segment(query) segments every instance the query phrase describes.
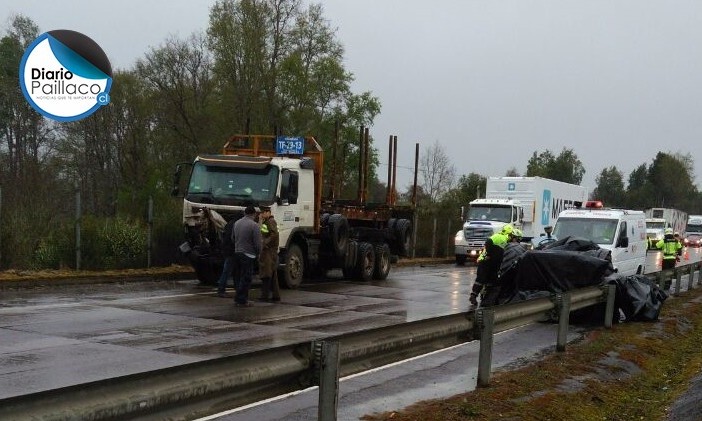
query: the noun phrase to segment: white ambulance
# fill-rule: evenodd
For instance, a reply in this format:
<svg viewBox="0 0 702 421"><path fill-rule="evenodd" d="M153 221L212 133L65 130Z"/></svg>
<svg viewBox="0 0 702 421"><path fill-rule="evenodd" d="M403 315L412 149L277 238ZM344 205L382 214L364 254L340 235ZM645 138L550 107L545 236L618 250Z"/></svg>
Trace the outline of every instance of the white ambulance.
<svg viewBox="0 0 702 421"><path fill-rule="evenodd" d="M600 247L611 251L612 262L619 275L645 274L647 244L645 215L643 211L604 208L601 201L587 201L584 206L562 211L558 216L553 231L553 235L560 239L570 236L582 237L597 243Z"/></svg>

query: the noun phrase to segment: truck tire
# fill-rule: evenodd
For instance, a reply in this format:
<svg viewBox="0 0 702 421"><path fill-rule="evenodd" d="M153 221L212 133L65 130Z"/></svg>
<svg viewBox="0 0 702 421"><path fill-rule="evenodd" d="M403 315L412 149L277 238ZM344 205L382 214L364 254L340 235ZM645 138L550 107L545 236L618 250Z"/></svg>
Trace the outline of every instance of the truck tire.
<svg viewBox="0 0 702 421"><path fill-rule="evenodd" d="M285 261L285 265L282 278L284 288L294 289L298 288L302 282L305 268L304 256L301 247L296 243L292 243L286 252Z"/></svg>
<svg viewBox="0 0 702 421"><path fill-rule="evenodd" d="M347 250L349 239L349 223L345 216L338 214L332 214L329 218L329 229L332 247L334 252L337 257L341 257L345 255Z"/></svg>
<svg viewBox="0 0 702 421"><path fill-rule="evenodd" d="M375 251L373 245L365 242L360 242L358 248L357 271L358 277L364 281L368 281L372 280L375 269Z"/></svg>
<svg viewBox="0 0 702 421"><path fill-rule="evenodd" d="M402 256L408 256L411 248L411 236L412 232L411 225L411 221L404 219L399 219L396 223L394 229L398 245L398 253Z"/></svg>
<svg viewBox="0 0 702 421"><path fill-rule="evenodd" d="M385 280L388 276L391 268L390 255L390 248L388 244L384 243L375 246L375 263L373 275L373 279L380 280Z"/></svg>
<svg viewBox="0 0 702 421"><path fill-rule="evenodd" d="M216 286L222 271L222 264L215 264L208 255L201 255L197 250L193 250L189 256L190 261L200 285Z"/></svg>
<svg viewBox="0 0 702 421"><path fill-rule="evenodd" d="M217 286L219 277L212 268L205 264L200 263L195 269L196 275L200 285L207 286Z"/></svg>
<svg viewBox="0 0 702 421"><path fill-rule="evenodd" d="M468 257L464 254L456 254L455 256L457 265L461 266L465 265L467 258Z"/></svg>
<svg viewBox="0 0 702 421"><path fill-rule="evenodd" d="M357 258L358 244L355 240L351 240L348 245L342 269L342 272L345 279L352 279L357 277L356 273L357 267Z"/></svg>

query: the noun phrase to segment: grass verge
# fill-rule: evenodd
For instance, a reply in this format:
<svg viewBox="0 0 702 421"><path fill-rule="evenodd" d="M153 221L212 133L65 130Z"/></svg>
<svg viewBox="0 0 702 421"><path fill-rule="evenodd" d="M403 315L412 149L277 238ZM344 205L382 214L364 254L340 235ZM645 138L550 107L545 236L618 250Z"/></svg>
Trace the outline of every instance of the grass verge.
<svg viewBox="0 0 702 421"><path fill-rule="evenodd" d="M579 342L568 346L565 352L551 354L540 360L510 371L499 371L493 374L490 386L444 400L424 401L399 411L364 416L362 420L369 421L533 420L563 420L582 421L603 420L620 421L665 419L668 410L676 398L687 391L691 380L702 371L702 355L699 351L702 343L702 289L697 289L668 299L664 305L658 322L637 322L617 324L612 329L596 328L590 332Z"/></svg>

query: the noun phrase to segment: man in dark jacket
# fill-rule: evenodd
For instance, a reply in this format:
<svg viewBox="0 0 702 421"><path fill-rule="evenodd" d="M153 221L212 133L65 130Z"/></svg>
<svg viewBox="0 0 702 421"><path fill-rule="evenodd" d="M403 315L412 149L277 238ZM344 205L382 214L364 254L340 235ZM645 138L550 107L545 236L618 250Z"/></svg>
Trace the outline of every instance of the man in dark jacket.
<svg viewBox="0 0 702 421"><path fill-rule="evenodd" d="M267 206L260 206L261 213L260 216L261 221L262 249L259 260L259 275L262 282L261 295L260 299L263 301L280 301L280 294L277 276L278 258L279 234L276 221L271 213L271 208Z"/></svg>
<svg viewBox="0 0 702 421"><path fill-rule="evenodd" d="M235 302L237 306L251 306L248 297L256 260L261 253L262 245L262 240L260 228L257 222L255 222L256 212L254 206L247 206L244 212L245 216L237 221L233 226L235 245L235 255L237 266L235 282L236 291Z"/></svg>
<svg viewBox="0 0 702 421"><path fill-rule="evenodd" d="M494 234L486 240L484 250L478 258L478 264L476 277L469 300L472 305L478 305L477 297L489 285L495 285L497 281L498 273L502 260L505 246L510 240L513 229L512 225L506 224L500 232ZM494 304L487 302L483 299L481 305L485 306ZM483 298L487 295L482 293Z"/></svg>

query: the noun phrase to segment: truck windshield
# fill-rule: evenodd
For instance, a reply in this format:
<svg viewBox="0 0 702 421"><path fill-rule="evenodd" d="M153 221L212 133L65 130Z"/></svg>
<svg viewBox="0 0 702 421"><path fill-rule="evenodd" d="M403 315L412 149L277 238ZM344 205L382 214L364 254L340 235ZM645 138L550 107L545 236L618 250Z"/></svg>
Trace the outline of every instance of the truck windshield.
<svg viewBox="0 0 702 421"><path fill-rule="evenodd" d="M585 238L595 243L605 245L610 245L614 243L618 221L615 219L599 219L577 218L558 218L553 231L553 235L557 238L562 239L568 236L572 236Z"/></svg>
<svg viewBox="0 0 702 421"><path fill-rule="evenodd" d="M201 162L196 162L193 167L186 199L192 202L232 205L256 204L261 205L269 205L274 202L278 180L279 171L277 167L269 165L262 169L231 167L207 165Z"/></svg>
<svg viewBox="0 0 702 421"><path fill-rule="evenodd" d="M512 221L512 216L511 207L482 206L480 205L470 205L469 212L467 218L469 220L477 220L496 221L508 223Z"/></svg>
<svg viewBox="0 0 702 421"><path fill-rule="evenodd" d="M698 223L688 222L686 230L686 232L695 233L702 233L702 223L696 224Z"/></svg>
<svg viewBox="0 0 702 421"><path fill-rule="evenodd" d="M663 221L659 222L655 222L651 221L653 222L646 222L646 225L647 229L658 229L663 230L665 227L665 222Z"/></svg>

